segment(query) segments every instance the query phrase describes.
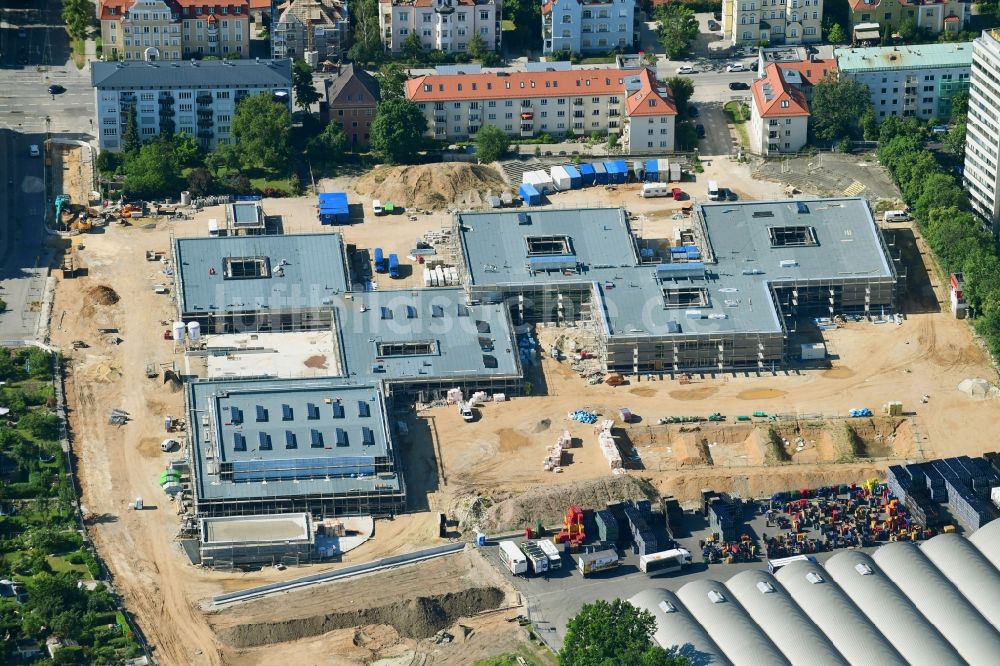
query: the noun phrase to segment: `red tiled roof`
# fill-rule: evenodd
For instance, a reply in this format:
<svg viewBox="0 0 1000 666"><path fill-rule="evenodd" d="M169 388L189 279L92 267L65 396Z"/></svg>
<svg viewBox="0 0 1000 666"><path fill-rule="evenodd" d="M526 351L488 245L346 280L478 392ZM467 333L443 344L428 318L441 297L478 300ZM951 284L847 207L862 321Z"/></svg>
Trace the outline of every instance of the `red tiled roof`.
<svg viewBox="0 0 1000 666"><path fill-rule="evenodd" d="M836 73L838 70L836 59L818 59L810 61L802 61L791 63L775 63L783 70L794 70L798 72L802 78L804 84L812 86L816 85L821 79L829 73Z"/></svg>
<svg viewBox="0 0 1000 666"><path fill-rule="evenodd" d="M223 6L228 10L226 16L231 17L247 16L251 5L249 0L228 0L209 2L202 0L165 0L165 4L174 11L185 16L193 16L195 8L202 8L204 17L210 15L209 8L214 9L215 15L222 15ZM100 20L121 20L123 16L134 4L135 0L101 0L100 7ZM270 7L269 0L255 0L259 2L264 2L266 7ZM241 14L236 14L234 8L241 7ZM192 10L190 14L183 12L184 8Z"/></svg>
<svg viewBox="0 0 1000 666"><path fill-rule="evenodd" d="M753 84L752 88L754 103L761 117L784 117L809 116L810 114L804 94L799 90L790 86L785 82L778 65L772 63L766 67L766 77L756 80Z"/></svg>
<svg viewBox="0 0 1000 666"><path fill-rule="evenodd" d="M957 16L953 14L950 15L944 18L945 23L946 22L952 22L961 21L960 17Z"/></svg>
<svg viewBox="0 0 1000 666"><path fill-rule="evenodd" d="M113 20L120 19L127 9L135 0L103 0L100 5L100 20Z"/></svg>
<svg viewBox="0 0 1000 666"><path fill-rule="evenodd" d="M271 0L249 0L249 6L251 11L270 10Z"/></svg>
<svg viewBox="0 0 1000 666"><path fill-rule="evenodd" d="M585 70L529 72L519 71L498 73L455 74L446 75L438 74L422 75L406 82L407 98L416 102L473 99L488 97L504 98L573 96L584 95L605 95L624 92L624 80L626 76L634 76L635 72L615 69Z"/></svg>
<svg viewBox="0 0 1000 666"><path fill-rule="evenodd" d="M422 7L429 7L433 5L434 0L405 0L401 2L397 0L379 0L379 4L384 5ZM452 4L470 6L477 5L476 0L453 0Z"/></svg>
<svg viewBox="0 0 1000 666"><path fill-rule="evenodd" d="M628 116L646 116L677 115L676 107L670 97L669 90L664 83L664 89L667 90L666 94L661 94L655 77L649 69L644 69L640 71L641 86L640 91L630 94L626 102L626 112Z"/></svg>
<svg viewBox="0 0 1000 666"><path fill-rule="evenodd" d="M879 6L880 0L849 0L850 8L855 12L862 11L866 9L873 10Z"/></svg>

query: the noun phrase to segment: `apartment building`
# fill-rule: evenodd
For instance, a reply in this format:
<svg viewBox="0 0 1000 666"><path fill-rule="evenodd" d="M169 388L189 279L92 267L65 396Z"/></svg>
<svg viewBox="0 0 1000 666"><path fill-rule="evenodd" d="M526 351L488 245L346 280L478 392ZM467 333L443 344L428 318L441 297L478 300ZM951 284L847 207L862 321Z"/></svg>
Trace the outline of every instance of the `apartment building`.
<svg viewBox="0 0 1000 666"><path fill-rule="evenodd" d="M822 39L823 0L722 0L723 38L735 44L757 44L761 43L784 44L802 44L818 42Z"/></svg>
<svg viewBox="0 0 1000 666"><path fill-rule="evenodd" d="M752 86L752 96L750 134L751 153L767 156L782 153L796 153L804 147L808 139L808 123L810 115L809 107L803 92L786 81L785 74L777 64L769 64L766 69L764 77L756 80Z"/></svg>
<svg viewBox="0 0 1000 666"><path fill-rule="evenodd" d="M869 86L874 110L879 120L892 116L916 117L921 120L946 119L951 116L951 104L953 95L969 89L973 54L972 42L960 43L942 43L908 46L835 49L834 54L841 74Z"/></svg>
<svg viewBox="0 0 1000 666"><path fill-rule="evenodd" d="M122 132L129 112L134 111L141 141L151 139L163 132L189 133L207 150L232 142L231 124L238 102L250 95L269 94L291 107L291 60L192 61L154 62L133 61L115 62L95 62L91 64L91 81L95 91L96 122L100 150L121 151Z"/></svg>
<svg viewBox="0 0 1000 666"><path fill-rule="evenodd" d="M996 110L1000 105L1000 30L985 31L973 43L973 52L963 180L969 194L973 210L991 225L995 234L1000 233L1000 143L1000 124L997 120Z"/></svg>
<svg viewBox="0 0 1000 666"><path fill-rule="evenodd" d="M343 128L352 149L368 147L370 127L375 115L380 97L380 90L376 79L354 63L343 66L337 65L334 77L325 79L326 99L326 122L338 122Z"/></svg>
<svg viewBox="0 0 1000 666"><path fill-rule="evenodd" d="M636 14L636 0L548 0L541 5L543 53L547 55L554 52L567 51L575 54L607 52L616 48L629 49L634 45L637 33Z"/></svg>
<svg viewBox="0 0 1000 666"><path fill-rule="evenodd" d="M674 148L676 109L669 90L649 69L631 70L608 69L596 70L572 70L569 63L545 63L547 69L484 73L476 66L462 66L462 71L441 68L438 73L416 77L407 82L407 98L417 104L428 120L428 137L443 140L472 138L484 125L492 125L515 137L530 137L542 132L557 136L579 136L594 133L619 133L622 147L632 153L672 152Z"/></svg>
<svg viewBox="0 0 1000 666"><path fill-rule="evenodd" d="M970 20L972 3L968 0L848 0L850 8L850 15L852 35L856 26L874 23L879 25L878 33L882 33L887 25L894 32L903 19L912 19L918 28L922 28L935 35L942 32L959 33Z"/></svg>
<svg viewBox="0 0 1000 666"><path fill-rule="evenodd" d="M782 46L780 47L761 47L758 51L758 76L763 79L769 66L773 63L781 70L785 83L802 91L806 98L807 102L811 102L813 89L825 76L837 74L837 62L835 58L817 58L810 48L802 46Z"/></svg>
<svg viewBox="0 0 1000 666"><path fill-rule="evenodd" d="M379 24L386 50L395 54L401 52L403 45L411 34L416 34L425 50L439 50L449 53L466 52L472 36L478 34L487 49L499 51L501 42L500 22L502 13L502 0L379 0Z"/></svg>
<svg viewBox="0 0 1000 666"><path fill-rule="evenodd" d="M219 0L217 4L208 5L192 0L100 0L100 18L103 55L106 60L175 60L210 56L232 58L248 58L250 33L248 0Z"/></svg>
<svg viewBox="0 0 1000 666"><path fill-rule="evenodd" d="M280 18L272 31L271 44L273 58L303 58L305 51L316 51L320 63L325 61L336 62L342 60L349 38L349 15L346 0L292 0L282 6Z"/></svg>

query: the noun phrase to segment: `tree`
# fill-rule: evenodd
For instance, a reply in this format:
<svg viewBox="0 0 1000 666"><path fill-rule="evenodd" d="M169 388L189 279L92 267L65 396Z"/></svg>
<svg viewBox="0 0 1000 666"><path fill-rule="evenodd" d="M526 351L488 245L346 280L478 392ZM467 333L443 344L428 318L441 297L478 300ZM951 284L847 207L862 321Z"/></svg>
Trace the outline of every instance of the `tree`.
<svg viewBox="0 0 1000 666"><path fill-rule="evenodd" d="M833 74L829 74L816 84L813 92L811 125L815 136L820 140L829 142L844 137L854 138L860 135L859 122L865 111L871 107L870 92L868 86L846 77L838 78Z"/></svg>
<svg viewBox="0 0 1000 666"><path fill-rule="evenodd" d="M467 46L467 52L474 60L482 60L484 53L489 52L484 41L477 31L471 38Z"/></svg>
<svg viewBox="0 0 1000 666"><path fill-rule="evenodd" d="M687 53L691 42L699 34L699 26L694 11L679 3L670 3L657 6L655 16L658 23L657 29L660 43L664 47L669 59L675 60Z"/></svg>
<svg viewBox="0 0 1000 666"><path fill-rule="evenodd" d="M618 149L619 135L617 132L609 131L607 138L607 148L610 152Z"/></svg>
<svg viewBox="0 0 1000 666"><path fill-rule="evenodd" d="M41 440L56 441L59 437L59 419L56 415L49 413L43 409L34 409L25 414L18 422L18 427L25 429L35 440Z"/></svg>
<svg viewBox="0 0 1000 666"><path fill-rule="evenodd" d="M401 46L401 50L404 57L413 62L419 62L423 59L424 53L423 45L419 36L415 30L408 34Z"/></svg>
<svg viewBox="0 0 1000 666"><path fill-rule="evenodd" d="M378 0L352 0L349 4L349 13L353 30L352 45L348 52L348 56L352 62L361 65L376 63L383 59L384 49L379 24L378 11L379 13Z"/></svg>
<svg viewBox="0 0 1000 666"><path fill-rule="evenodd" d="M427 128L426 118L416 105L406 100L389 100L381 103L378 107L375 118L370 127L370 143L372 148L390 163L406 163L412 161L421 147L423 136Z"/></svg>
<svg viewBox="0 0 1000 666"><path fill-rule="evenodd" d="M679 118L683 118L687 117L687 109L688 103L694 92L694 83L692 79L688 77L678 76L668 78L666 82L672 94Z"/></svg>
<svg viewBox="0 0 1000 666"><path fill-rule="evenodd" d="M342 160L347 148L347 136L340 124L336 122L330 122L320 134L310 140L307 145L306 152L310 160L320 165L329 166Z"/></svg>
<svg viewBox="0 0 1000 666"><path fill-rule="evenodd" d="M583 606L579 613L568 622L564 644L558 655L558 663L562 666L682 666L688 664L688 659L674 655L653 643L652 636L656 627L656 621L651 613L636 608L626 601L617 598L611 602L600 600Z"/></svg>
<svg viewBox="0 0 1000 666"><path fill-rule="evenodd" d="M211 193L215 190L215 180L213 175L209 168L199 167L194 169L188 174L187 181L187 189L196 197L205 196Z"/></svg>
<svg viewBox="0 0 1000 666"><path fill-rule="evenodd" d="M953 95L951 99L951 113L953 117L961 116L965 116L968 114L969 102L969 94L967 90L963 90Z"/></svg>
<svg viewBox="0 0 1000 666"><path fill-rule="evenodd" d="M287 169L290 158L289 140L290 124L290 115L286 105L265 94L247 96L238 103L232 122L231 127L239 153L242 166L247 169L260 168L282 172Z"/></svg>
<svg viewBox="0 0 1000 666"><path fill-rule="evenodd" d="M879 137L879 125L873 109L870 106L862 115L859 121L859 125L862 131L863 137L865 141L878 141Z"/></svg>
<svg viewBox="0 0 1000 666"><path fill-rule="evenodd" d="M944 138L944 143L952 153L959 156L963 155L965 147L967 128L967 124L965 118L961 117L950 129Z"/></svg>
<svg viewBox="0 0 1000 666"><path fill-rule="evenodd" d="M491 125L484 125L477 133L475 137L475 142L478 160L482 164L489 164L501 158L506 154L510 144L510 140L506 133L495 126Z"/></svg>
<svg viewBox="0 0 1000 666"><path fill-rule="evenodd" d="M295 60L293 64L292 77L292 82L295 100L297 107L307 112L311 105L319 101L321 97L314 84L312 68L303 60Z"/></svg>
<svg viewBox="0 0 1000 666"><path fill-rule="evenodd" d="M832 23L827 34L827 41L833 44L844 44L845 38L843 29L839 23Z"/></svg>
<svg viewBox="0 0 1000 666"><path fill-rule="evenodd" d="M142 143L140 137L137 123L136 110L134 106L130 106L127 111L122 132L122 148L124 153L128 156L135 154L138 150Z"/></svg>
<svg viewBox="0 0 1000 666"><path fill-rule="evenodd" d="M96 15L95 5L89 0L62 0L62 17L66 25L70 37L74 39L86 39L89 28L93 25Z"/></svg>
<svg viewBox="0 0 1000 666"><path fill-rule="evenodd" d="M183 132L170 138L178 164L182 168L191 168L199 166L204 163L204 152L196 139L189 133Z"/></svg>
<svg viewBox="0 0 1000 666"><path fill-rule="evenodd" d="M912 42L918 35L918 28L915 20L910 17L905 17L900 20L895 32L899 35L902 42Z"/></svg>
<svg viewBox="0 0 1000 666"><path fill-rule="evenodd" d="M543 3L536 0L504 0L503 5L503 18L512 21L515 30L504 33L503 43L512 52L521 52L540 49L542 45L542 39L541 32L538 28L541 22L541 7Z"/></svg>
<svg viewBox="0 0 1000 666"><path fill-rule="evenodd" d="M165 137L158 137L152 141L143 145L138 152L127 160L125 168L125 178L123 189L126 195L133 198L147 199L173 195L183 187L184 182L180 176L180 169L171 142Z"/></svg>
<svg viewBox="0 0 1000 666"><path fill-rule="evenodd" d="M379 92L381 101L385 101L393 99L405 99L405 83L408 77L404 69L396 62L383 64L374 76L379 86Z"/></svg>

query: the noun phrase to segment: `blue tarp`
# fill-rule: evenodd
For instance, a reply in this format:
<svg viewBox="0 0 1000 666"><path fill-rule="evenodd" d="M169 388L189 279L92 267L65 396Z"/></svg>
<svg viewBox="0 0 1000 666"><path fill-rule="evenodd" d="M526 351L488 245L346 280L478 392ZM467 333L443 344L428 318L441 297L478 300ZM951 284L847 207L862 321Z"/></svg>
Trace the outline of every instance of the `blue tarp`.
<svg viewBox="0 0 1000 666"><path fill-rule="evenodd" d="M628 169L627 163L622 160L614 161L605 162L604 166L608 174L608 179L611 184L621 184L625 183L627 179Z"/></svg>
<svg viewBox="0 0 1000 666"><path fill-rule="evenodd" d="M572 165L565 165L564 168L566 172L569 176L571 181L571 189L579 189L583 184L581 173Z"/></svg>
<svg viewBox="0 0 1000 666"><path fill-rule="evenodd" d="M581 177L582 185L585 186L593 185L595 181L595 172L593 166L588 163L582 163L579 167L579 172Z"/></svg>
<svg viewBox="0 0 1000 666"><path fill-rule="evenodd" d="M601 185L605 185L609 183L609 175L604 163L595 162L591 165L595 173L595 183Z"/></svg>
<svg viewBox="0 0 1000 666"><path fill-rule="evenodd" d="M338 224L349 224L349 211L347 197L346 193L335 192L333 193L320 193L318 198L319 208L319 216L321 224L325 225Z"/></svg>
<svg viewBox="0 0 1000 666"><path fill-rule="evenodd" d="M646 160L645 171L645 180L650 183L659 182L658 160L654 159Z"/></svg>
<svg viewBox="0 0 1000 666"><path fill-rule="evenodd" d="M542 201L541 195L533 185L524 182L519 188L519 193L526 204L530 206L535 205L540 205Z"/></svg>

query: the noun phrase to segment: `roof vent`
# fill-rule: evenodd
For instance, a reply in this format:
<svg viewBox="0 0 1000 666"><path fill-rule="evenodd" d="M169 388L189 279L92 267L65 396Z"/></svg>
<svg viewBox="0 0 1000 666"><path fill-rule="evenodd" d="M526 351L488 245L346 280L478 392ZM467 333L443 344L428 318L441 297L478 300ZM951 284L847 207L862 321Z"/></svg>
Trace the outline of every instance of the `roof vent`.
<svg viewBox="0 0 1000 666"><path fill-rule="evenodd" d="M672 603L668 601L664 600L659 603L658 606L662 612L667 613L672 613L677 611L676 607Z"/></svg>
<svg viewBox="0 0 1000 666"><path fill-rule="evenodd" d="M816 572L810 571L805 576L806 580L812 584L820 584L825 582L824 578L820 574Z"/></svg>
<svg viewBox="0 0 1000 666"><path fill-rule="evenodd" d="M858 562L854 567L859 574L864 576L871 575L874 573L872 569L868 564L862 562Z"/></svg>
<svg viewBox="0 0 1000 666"><path fill-rule="evenodd" d="M726 602L726 597L720 592L716 590L710 590L707 595L709 600L713 603L717 604Z"/></svg>
<svg viewBox="0 0 1000 666"><path fill-rule="evenodd" d="M773 585L766 581L760 581L755 585L759 591L764 594L774 593L775 589Z"/></svg>

